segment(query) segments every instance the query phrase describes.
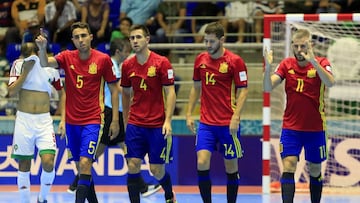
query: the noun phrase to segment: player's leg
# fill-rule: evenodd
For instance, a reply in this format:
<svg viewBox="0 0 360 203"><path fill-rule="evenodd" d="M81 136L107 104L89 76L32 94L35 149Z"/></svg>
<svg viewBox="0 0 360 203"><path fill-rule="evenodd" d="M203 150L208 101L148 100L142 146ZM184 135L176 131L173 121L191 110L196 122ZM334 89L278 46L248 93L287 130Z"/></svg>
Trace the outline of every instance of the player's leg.
<svg viewBox="0 0 360 203"><path fill-rule="evenodd" d="M319 203L321 199L322 194L323 182L321 171L321 162L325 161L327 157L327 153L326 136L324 131L319 132L309 132L304 136L304 141L306 144L304 145L305 153L305 158L308 162L310 177L310 194L312 203Z"/></svg>
<svg viewBox="0 0 360 203"><path fill-rule="evenodd" d="M152 173L162 187L165 193L164 193L166 203L176 203L176 198L173 189L170 175L165 169L165 163L169 163L173 159L172 154L172 136L168 136L164 141L164 137L162 133L162 128L146 128L147 134L146 138L149 146L148 153L149 157L150 169Z"/></svg>
<svg viewBox="0 0 360 203"><path fill-rule="evenodd" d="M197 153L197 167L198 181L198 185L203 202L210 203L212 202L211 195L211 189L212 185L210 175L210 164L212 153L215 149L216 145L216 140L212 130L216 130L213 127L202 123L200 123L198 132L197 137L196 149Z"/></svg>
<svg viewBox="0 0 360 203"><path fill-rule="evenodd" d="M147 151L147 141L143 137L149 136L145 130L146 129L130 124L127 125L125 142L126 144L127 152L125 155L127 162L128 169L127 184L128 191L129 197L131 203L140 203L140 193L142 185L141 168L141 163Z"/></svg>
<svg viewBox="0 0 360 203"><path fill-rule="evenodd" d="M140 203L140 193L142 186L143 179L142 179L140 171L141 171L141 164L142 160L138 158L127 158L128 172L127 181L127 185L129 198L131 203Z"/></svg>
<svg viewBox="0 0 360 203"><path fill-rule="evenodd" d="M70 158L77 163L79 175L79 179L77 188L76 193L76 203L84 203L86 198L91 197L92 179L91 170L93 161L95 160L96 150L99 138L102 132L100 124L95 124L82 126L66 124L67 138L67 148L70 149L71 154Z"/></svg>
<svg viewBox="0 0 360 203"><path fill-rule="evenodd" d="M219 144L220 149L219 150L223 155L224 159L225 169L227 177L227 203L235 203L237 198L239 183L238 160L238 159L242 157L243 153L242 148L240 142L240 127L236 135L229 134L229 127L227 126L217 128L216 136L220 143Z"/></svg>
<svg viewBox="0 0 360 203"><path fill-rule="evenodd" d="M54 154L41 154L41 151L40 153L42 166L42 170L40 180L40 189L38 199L38 203L47 202L47 196L49 193L55 177L54 163L55 151Z"/></svg>
<svg viewBox="0 0 360 203"><path fill-rule="evenodd" d="M17 183L19 191L21 203L30 203L30 174L31 160L29 159L22 159L24 160L19 159L18 163L19 169L18 167L18 172Z"/></svg>
<svg viewBox="0 0 360 203"><path fill-rule="evenodd" d="M309 166L310 180L310 189L311 203L320 203L321 197L322 195L323 181L321 173L321 163L318 164L309 162Z"/></svg>
<svg viewBox="0 0 360 203"><path fill-rule="evenodd" d="M283 172L280 180L281 184L281 190L283 203L293 203L294 196L295 192L295 186L294 173L295 173L299 155L301 151L303 145L301 142L301 136L298 132L290 130L283 129L280 139L280 148L283 149L281 153L283 169Z"/></svg>
<svg viewBox="0 0 360 203"><path fill-rule="evenodd" d="M201 150L197 151L197 169L198 181L198 185L202 199L204 203L207 202L211 203L212 202L211 193L212 184L210 176L210 165L211 157L212 153L210 151L206 150Z"/></svg>
<svg viewBox="0 0 360 203"><path fill-rule="evenodd" d="M41 114L37 116L37 121L32 125L37 125L34 129L42 129L36 133L36 147L38 148L40 157L41 157L42 169L40 180L40 189L38 197L38 203L47 202L47 198L46 198L49 193L55 177L54 162L55 157L56 149L55 135L53 125L53 121L49 113L45 114Z"/></svg>
<svg viewBox="0 0 360 203"><path fill-rule="evenodd" d="M30 174L31 160L34 156L34 149L35 147L33 143L33 134L32 129L29 129L26 127L28 122L27 114L17 110L17 116L16 116L12 147L13 147L11 158L18 160L18 171L17 182L19 193L21 203L30 203Z"/></svg>
<svg viewBox="0 0 360 203"><path fill-rule="evenodd" d="M79 180L76 195L76 203L81 203L85 202L85 198L92 203L96 203L98 202L95 191L94 184L92 177L91 171L92 167L92 163L96 160L96 151L98 142L101 138L103 132L100 124L91 124L83 127L81 135L82 142L81 143L80 157L79 166Z"/></svg>

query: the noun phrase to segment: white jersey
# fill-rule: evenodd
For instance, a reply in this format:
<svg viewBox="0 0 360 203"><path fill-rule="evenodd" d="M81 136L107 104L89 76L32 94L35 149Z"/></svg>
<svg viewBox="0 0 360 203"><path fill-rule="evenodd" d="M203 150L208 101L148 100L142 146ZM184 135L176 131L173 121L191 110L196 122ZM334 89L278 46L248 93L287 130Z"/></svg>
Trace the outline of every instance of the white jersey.
<svg viewBox="0 0 360 203"><path fill-rule="evenodd" d="M48 67L41 67L39 58L35 55L32 55L24 59L19 59L15 60L11 68L10 72L9 85L16 81L20 76L22 72L22 66L24 61L28 61L33 60L35 61L34 67L32 69L29 73L22 86L22 89L32 90L44 92L48 92L51 97L52 90L51 85L55 87L56 90L61 90L62 85L59 72L56 69Z"/></svg>

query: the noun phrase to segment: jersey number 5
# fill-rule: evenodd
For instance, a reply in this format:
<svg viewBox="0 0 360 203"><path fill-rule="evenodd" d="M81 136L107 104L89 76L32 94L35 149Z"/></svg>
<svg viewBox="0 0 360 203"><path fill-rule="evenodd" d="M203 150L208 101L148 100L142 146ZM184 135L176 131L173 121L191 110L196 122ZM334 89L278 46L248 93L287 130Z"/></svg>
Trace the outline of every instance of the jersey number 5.
<svg viewBox="0 0 360 203"><path fill-rule="evenodd" d="M76 87L80 89L81 88L82 88L84 83L83 80L83 76L81 75L77 75L77 78Z"/></svg>

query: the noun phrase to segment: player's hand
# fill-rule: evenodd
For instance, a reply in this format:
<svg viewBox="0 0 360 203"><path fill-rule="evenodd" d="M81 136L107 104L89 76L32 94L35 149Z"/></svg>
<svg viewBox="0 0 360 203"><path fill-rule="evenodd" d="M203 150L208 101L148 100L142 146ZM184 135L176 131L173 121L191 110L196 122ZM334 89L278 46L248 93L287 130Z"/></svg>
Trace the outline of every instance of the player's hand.
<svg viewBox="0 0 360 203"><path fill-rule="evenodd" d="M37 36L35 40L36 45L38 46L40 50L46 50L47 46L47 40L43 31L43 28L40 28L40 35Z"/></svg>
<svg viewBox="0 0 360 203"><path fill-rule="evenodd" d="M162 127L162 134L164 135L164 139L168 138L167 137L172 135L172 130L171 123L169 122L164 122L163 126Z"/></svg>
<svg viewBox="0 0 360 203"><path fill-rule="evenodd" d="M233 116L232 117L230 121L230 127L229 125L230 134L232 135L236 135L239 129L240 122L240 118Z"/></svg>
<svg viewBox="0 0 360 203"><path fill-rule="evenodd" d="M266 48L265 46L264 53L264 58L265 64L265 68L267 68L271 67L271 65L273 62L273 52L272 50L268 50L267 46Z"/></svg>
<svg viewBox="0 0 360 203"><path fill-rule="evenodd" d="M306 53L304 52L299 53L305 58L305 60L309 61L313 61L315 60L315 56L313 50L312 43L309 41L306 42L307 47L307 51Z"/></svg>
<svg viewBox="0 0 360 203"><path fill-rule="evenodd" d="M60 138L63 139L65 136L66 131L65 122L64 121L60 121L58 128L58 133L60 134Z"/></svg>
<svg viewBox="0 0 360 203"><path fill-rule="evenodd" d="M112 121L110 125L109 134L108 136L110 136L110 140L111 140L115 139L118 135L120 130L119 124L116 120L116 122Z"/></svg>
<svg viewBox="0 0 360 203"><path fill-rule="evenodd" d="M194 121L192 117L191 116L187 116L186 119L186 124L189 130L194 134L196 134L195 122Z"/></svg>

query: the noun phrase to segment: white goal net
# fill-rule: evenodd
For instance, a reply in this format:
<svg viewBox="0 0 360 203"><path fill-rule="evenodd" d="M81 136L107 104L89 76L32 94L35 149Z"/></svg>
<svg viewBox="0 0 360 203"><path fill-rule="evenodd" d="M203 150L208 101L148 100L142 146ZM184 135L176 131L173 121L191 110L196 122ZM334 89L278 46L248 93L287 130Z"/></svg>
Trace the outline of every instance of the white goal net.
<svg viewBox="0 0 360 203"><path fill-rule="evenodd" d="M272 21L268 27L271 31L270 44L274 54L274 64L278 64L282 59L289 56L293 56L290 46L291 33L295 30L301 28L305 28L311 30L315 55L328 57L337 83L334 87L327 89L326 96L327 132L329 138L328 143L329 156L327 161L323 162L324 190L337 191L342 188L346 188L346 191L353 191L360 188L360 58L360 21L344 21L336 20L328 21L324 20L308 21L306 20L289 22L285 21ZM271 123L270 132L271 138L270 175L271 189L273 192L280 191L280 186L279 182L282 170L281 161L279 150L279 138L281 127L281 121L285 104L285 97L283 88L279 87L271 92ZM297 190L308 190L309 177L303 154L300 158L295 176L297 184Z"/></svg>

